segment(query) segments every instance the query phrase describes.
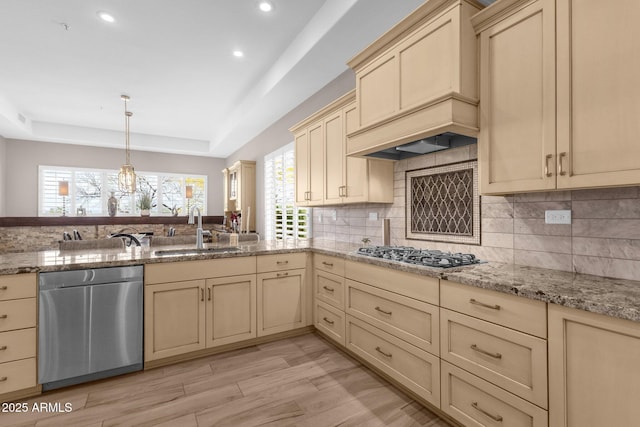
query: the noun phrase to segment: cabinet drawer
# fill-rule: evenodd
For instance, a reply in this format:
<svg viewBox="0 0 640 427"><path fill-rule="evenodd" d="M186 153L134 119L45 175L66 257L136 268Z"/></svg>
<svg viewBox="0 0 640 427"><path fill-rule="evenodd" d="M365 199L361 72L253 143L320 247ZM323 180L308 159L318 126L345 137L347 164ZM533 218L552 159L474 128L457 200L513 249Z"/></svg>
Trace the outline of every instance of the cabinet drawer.
<svg viewBox="0 0 640 427"><path fill-rule="evenodd" d="M442 358L541 407L547 408L547 345L545 340L445 309L440 310L442 350Z"/></svg>
<svg viewBox="0 0 640 427"><path fill-rule="evenodd" d="M345 261L345 277L353 280L416 299L436 305L439 305L439 279L437 278L404 272L360 262Z"/></svg>
<svg viewBox="0 0 640 427"><path fill-rule="evenodd" d="M0 332L5 331L27 328L36 326L36 298L27 298L0 302Z"/></svg>
<svg viewBox="0 0 640 427"><path fill-rule="evenodd" d="M257 269L258 273L295 269L302 269L306 267L306 253L287 253L283 254L280 254L257 256Z"/></svg>
<svg viewBox="0 0 640 427"><path fill-rule="evenodd" d="M314 254L314 267L316 270L320 270L332 273L340 276L344 276L345 268L345 259L319 254Z"/></svg>
<svg viewBox="0 0 640 427"><path fill-rule="evenodd" d="M202 279L251 274L256 273L256 257L252 256L248 257L234 257L215 259L178 262L169 262L145 265L144 273L145 285L162 283L177 282Z"/></svg>
<svg viewBox="0 0 640 427"><path fill-rule="evenodd" d="M459 312L543 338L547 337L546 303L484 289L477 288L448 281L441 280L441 306Z"/></svg>
<svg viewBox="0 0 640 427"><path fill-rule="evenodd" d="M442 402L441 409L446 413L464 425L481 427L488 426L533 427L548 427L548 412L465 371L442 360L441 370L442 374Z"/></svg>
<svg viewBox="0 0 640 427"><path fill-rule="evenodd" d="M347 315L346 340L346 347L372 365L381 370L435 406L440 406L440 382L439 371L440 363L439 358L368 324L352 316Z"/></svg>
<svg viewBox="0 0 640 427"><path fill-rule="evenodd" d="M345 313L321 301L316 301L315 320L315 325L317 329L327 336L343 346L345 345Z"/></svg>
<svg viewBox="0 0 640 427"><path fill-rule="evenodd" d="M30 328L28 329L24 329L0 333L0 363L2 363L22 359L31 358L36 356L36 328Z"/></svg>
<svg viewBox="0 0 640 427"><path fill-rule="evenodd" d="M2 394L18 390L34 387L37 385L36 380L36 358L29 358L27 359L19 360L0 364L0 394Z"/></svg>
<svg viewBox="0 0 640 427"><path fill-rule="evenodd" d="M345 302L345 279L337 275L323 271L318 270L314 270L314 285L316 298L334 306L340 310L344 310Z"/></svg>
<svg viewBox="0 0 640 427"><path fill-rule="evenodd" d="M32 273L33 274L23 274L0 276L0 301L24 298L35 298L37 285L36 274Z"/></svg>
<svg viewBox="0 0 640 427"><path fill-rule="evenodd" d="M389 333L433 354L439 355L439 322L438 307L433 305L351 280L347 280L347 313L359 318Z"/></svg>

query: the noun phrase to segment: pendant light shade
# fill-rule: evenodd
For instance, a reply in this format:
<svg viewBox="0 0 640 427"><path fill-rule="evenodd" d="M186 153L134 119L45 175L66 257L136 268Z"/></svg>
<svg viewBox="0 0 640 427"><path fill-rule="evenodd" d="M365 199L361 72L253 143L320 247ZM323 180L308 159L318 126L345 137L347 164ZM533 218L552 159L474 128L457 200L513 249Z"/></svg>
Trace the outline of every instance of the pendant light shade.
<svg viewBox="0 0 640 427"><path fill-rule="evenodd" d="M131 165L130 158L130 130L129 123L132 113L127 110L127 103L130 98L126 95L121 95L121 99L124 101L125 107L125 147L126 161L120 168L118 179L119 190L123 193L134 193L136 190L136 176L133 165Z"/></svg>

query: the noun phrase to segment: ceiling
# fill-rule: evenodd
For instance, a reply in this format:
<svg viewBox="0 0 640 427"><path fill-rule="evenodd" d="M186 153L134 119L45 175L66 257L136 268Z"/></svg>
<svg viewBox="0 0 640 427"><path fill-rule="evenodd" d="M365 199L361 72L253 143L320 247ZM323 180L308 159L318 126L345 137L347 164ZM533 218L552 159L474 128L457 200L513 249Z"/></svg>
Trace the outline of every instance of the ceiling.
<svg viewBox="0 0 640 427"><path fill-rule="evenodd" d="M260 12L257 0L2 0L0 7L0 132L3 137L118 148L124 148L124 106L120 94L130 95L132 149L220 157L228 156L346 70L348 60L421 4L424 0L271 0L275 7L271 13ZM97 17L100 10L114 15L115 22L110 24ZM237 48L245 53L240 59L231 54Z"/></svg>

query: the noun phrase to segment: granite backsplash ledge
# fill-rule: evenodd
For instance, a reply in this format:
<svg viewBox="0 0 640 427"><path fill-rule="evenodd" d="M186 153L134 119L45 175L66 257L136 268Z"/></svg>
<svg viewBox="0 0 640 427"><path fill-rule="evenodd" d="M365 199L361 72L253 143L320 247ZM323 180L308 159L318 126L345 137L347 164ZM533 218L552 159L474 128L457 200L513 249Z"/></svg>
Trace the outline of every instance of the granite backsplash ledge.
<svg viewBox="0 0 640 427"><path fill-rule="evenodd" d="M406 202L405 173L412 170L477 159L476 146L472 145L395 162L394 191L394 203L390 205L367 204L313 208L313 238L361 244L363 237L371 240L370 244L382 245L382 219L391 219L391 244L473 253L484 260L616 278L640 280L640 187L627 187L531 193L503 196L481 196L481 246L405 239L405 218ZM545 224L545 210L572 210L572 225Z"/></svg>
<svg viewBox="0 0 640 427"><path fill-rule="evenodd" d="M72 231L77 230L85 240L99 239L106 238L109 234L118 232L135 233L152 232L154 236L166 236L170 227L175 228L177 236L196 236L196 225L187 224L187 217L157 217L146 221L140 218L136 218L129 223L122 217L118 217L117 223L112 223L108 218L103 221L98 218L81 217L74 223L74 217L69 217L64 221L64 225L6 225L0 226L0 253L10 253L54 250L58 249L60 241L65 231L73 235ZM215 224L221 223L223 217L206 217L202 227L206 229L213 229ZM59 221L62 218L54 218Z"/></svg>

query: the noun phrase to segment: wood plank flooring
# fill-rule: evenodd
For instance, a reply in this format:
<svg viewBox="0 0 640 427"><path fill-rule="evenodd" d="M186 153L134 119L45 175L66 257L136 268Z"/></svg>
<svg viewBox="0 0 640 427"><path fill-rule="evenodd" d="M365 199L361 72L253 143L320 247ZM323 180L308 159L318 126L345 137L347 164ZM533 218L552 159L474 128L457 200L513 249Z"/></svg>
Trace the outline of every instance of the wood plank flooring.
<svg viewBox="0 0 640 427"><path fill-rule="evenodd" d="M169 426L173 427L210 426L416 426L445 427L450 425L408 397L355 360L339 351L316 333L295 337L159 368L51 392L23 401L32 407L34 403L47 402L71 403L73 410L67 413L37 412L0 414L0 426L103 426Z"/></svg>

